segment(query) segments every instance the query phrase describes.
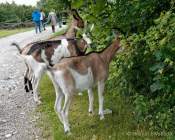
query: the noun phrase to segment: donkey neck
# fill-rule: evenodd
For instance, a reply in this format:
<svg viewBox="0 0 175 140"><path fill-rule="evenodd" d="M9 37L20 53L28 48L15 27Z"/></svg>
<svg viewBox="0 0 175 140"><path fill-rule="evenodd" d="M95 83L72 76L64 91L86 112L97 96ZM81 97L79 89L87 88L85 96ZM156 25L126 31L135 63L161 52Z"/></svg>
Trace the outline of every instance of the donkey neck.
<svg viewBox="0 0 175 140"><path fill-rule="evenodd" d="M119 40L115 40L111 45L103 50L100 54L101 57L108 66L110 62L111 62L115 55L117 51L120 47L120 43Z"/></svg>
<svg viewBox="0 0 175 140"><path fill-rule="evenodd" d="M77 30L75 29L77 26L77 21L76 21L73 19L69 29L68 30L65 35L67 39L68 38L75 38L76 36Z"/></svg>

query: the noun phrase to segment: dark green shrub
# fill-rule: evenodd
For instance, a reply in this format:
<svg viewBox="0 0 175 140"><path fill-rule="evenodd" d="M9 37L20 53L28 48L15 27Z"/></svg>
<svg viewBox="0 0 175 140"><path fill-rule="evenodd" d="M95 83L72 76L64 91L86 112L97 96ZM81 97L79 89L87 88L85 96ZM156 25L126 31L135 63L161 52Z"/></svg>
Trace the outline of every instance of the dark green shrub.
<svg viewBox="0 0 175 140"><path fill-rule="evenodd" d="M142 33L135 35L130 36L124 44L129 41L129 46L124 54L120 55L116 61L116 65L114 67L118 74L110 78L117 82L114 87L116 86L118 90L126 95L131 97L135 106L135 113L137 121L145 122L149 122L149 126L150 125L158 130L167 129L165 130L174 129L175 123L174 121L175 115L175 56L175 14L169 11L161 14L160 18L156 19L155 22L156 25L147 30L146 34L144 36Z"/></svg>

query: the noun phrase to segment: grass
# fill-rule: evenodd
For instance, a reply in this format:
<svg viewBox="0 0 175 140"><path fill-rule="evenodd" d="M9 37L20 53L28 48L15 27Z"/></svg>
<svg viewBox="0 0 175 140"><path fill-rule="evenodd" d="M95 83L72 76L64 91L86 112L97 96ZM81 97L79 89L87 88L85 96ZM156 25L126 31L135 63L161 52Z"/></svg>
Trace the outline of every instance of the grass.
<svg viewBox="0 0 175 140"><path fill-rule="evenodd" d="M98 97L96 92L94 93L95 97L94 106L95 113L93 116L89 116L88 111L88 97L86 92L81 96L75 95L75 96L72 102L69 114L69 119L71 127L71 131L72 135L68 136L64 134L63 126L60 122L54 110L55 92L52 83L46 75L42 79L40 85L40 91L41 95L42 103L36 110L41 113L41 117L37 125L42 128L43 132L42 137L48 140L166 140L174 140L174 138L162 137L154 135L151 135L151 132L147 131L147 129L143 126L136 125L134 121L132 109L132 105L126 103L126 100L117 93L112 93L105 91L105 105L104 103L105 108L112 109L113 113L111 114L105 115L105 119L101 121L99 120L98 111L98 100L97 102ZM58 36L64 33L67 30L63 30L55 33L51 38Z"/></svg>
<svg viewBox="0 0 175 140"><path fill-rule="evenodd" d="M15 34L17 33L29 31L35 28L33 27L28 27L30 28L25 28L11 29L0 29L0 38ZM67 29L63 29L65 30L62 30L53 34L50 38L52 38L56 37L65 33Z"/></svg>
<svg viewBox="0 0 175 140"><path fill-rule="evenodd" d="M58 32L55 32L51 37L51 38L58 37L60 35L64 34L67 30L68 29L64 29Z"/></svg>
<svg viewBox="0 0 175 140"><path fill-rule="evenodd" d="M69 29L70 25L70 20L69 20L66 25L67 25L67 28L63 29L60 31L54 33L50 38L51 39L59 36L65 34L63 33L67 33L65 32Z"/></svg>
<svg viewBox="0 0 175 140"><path fill-rule="evenodd" d="M0 38L4 37L18 33L28 31L33 29L33 27L29 27L31 28L25 28L11 29L0 29Z"/></svg>
<svg viewBox="0 0 175 140"><path fill-rule="evenodd" d="M88 99L86 91L82 96L76 95L73 100L71 106L69 116L69 120L70 122L72 135L68 136L64 135L63 127L58 118L54 110L55 93L51 82L47 76L44 76L41 82L40 87L40 91L42 100L42 104L38 107L37 111L41 112L41 118L38 124L43 130L43 139L54 140L164 140L165 137L152 136L148 133L144 127L139 127L134 124L132 112L132 106L126 103L124 99L116 92L114 97L113 95L105 90L105 108L110 108L114 112L111 114L105 115L105 119L100 122L99 117L97 114L98 110L97 94L95 91L95 104L94 102L95 116L88 116Z"/></svg>

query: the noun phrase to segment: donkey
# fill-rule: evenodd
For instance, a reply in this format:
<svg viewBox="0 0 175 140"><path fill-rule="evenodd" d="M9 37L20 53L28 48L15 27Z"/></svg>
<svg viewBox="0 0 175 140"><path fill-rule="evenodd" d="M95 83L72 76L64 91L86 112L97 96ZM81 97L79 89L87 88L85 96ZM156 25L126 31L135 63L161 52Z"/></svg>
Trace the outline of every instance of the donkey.
<svg viewBox="0 0 175 140"><path fill-rule="evenodd" d="M71 102L73 95L80 91L87 90L88 90L89 102L89 112L93 112L93 102L94 100L92 88L97 85L98 87L99 107L99 111L100 119L103 119L104 117L103 103L104 99L103 95L104 93L105 81L107 80L109 72L109 65L118 50L121 48L119 38L116 38L111 45L102 51L100 52L92 52L84 56L80 56L62 59L59 63L55 64L53 67L49 68L49 70L52 76L52 80L56 91L56 99L54 108L60 120L63 124L65 133L70 132L70 127L68 119L68 113ZM62 100L64 96L65 98L63 108L62 105Z"/></svg>
<svg viewBox="0 0 175 140"><path fill-rule="evenodd" d="M41 103L38 97L38 90L39 82L42 76L47 70L47 66L48 64L51 66L57 63L64 57L76 56L80 55L84 55L86 49L89 45L91 43L89 38L85 37L83 38L85 39L79 39L75 38L75 37L77 30L77 26L78 28L82 28L84 27L84 23L82 19L78 14L77 10L72 10L73 18L72 24L65 35L65 37L60 40L52 40L36 42L28 44L27 46L22 49L20 49L19 45L15 43L11 44L16 46L20 53L23 57L25 61L27 68L27 70L25 74L24 81L26 92L28 92L30 88L30 90L32 90L34 94L34 101L38 103ZM29 85L29 89L28 89L27 82ZM31 84L31 79L32 81L33 84ZM88 45L87 43L88 40Z"/></svg>

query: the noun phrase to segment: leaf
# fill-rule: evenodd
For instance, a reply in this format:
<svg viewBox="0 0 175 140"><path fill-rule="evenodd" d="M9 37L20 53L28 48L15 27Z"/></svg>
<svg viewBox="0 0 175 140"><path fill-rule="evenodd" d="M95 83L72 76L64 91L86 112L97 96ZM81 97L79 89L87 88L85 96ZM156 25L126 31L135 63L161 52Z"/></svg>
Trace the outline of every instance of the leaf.
<svg viewBox="0 0 175 140"><path fill-rule="evenodd" d="M158 82L155 82L150 86L151 92L154 92L163 88L163 87L161 83L157 81Z"/></svg>
<svg viewBox="0 0 175 140"><path fill-rule="evenodd" d="M167 38L165 37L161 40L160 41L160 45L165 45L167 42Z"/></svg>
<svg viewBox="0 0 175 140"><path fill-rule="evenodd" d="M161 51L156 51L155 54L154 54L157 60L161 60L162 55Z"/></svg>
<svg viewBox="0 0 175 140"><path fill-rule="evenodd" d="M163 63L159 63L157 64L156 64L151 67L150 66L150 71L154 71L152 72L159 70L159 69L163 69L164 68L164 64Z"/></svg>
<svg viewBox="0 0 175 140"><path fill-rule="evenodd" d="M94 4L92 9L94 14L97 15L99 15L101 12L102 14L102 12L105 8L105 2L106 4L105 0L96 0L96 4Z"/></svg>
<svg viewBox="0 0 175 140"><path fill-rule="evenodd" d="M72 8L76 8L77 9L81 7L84 3L84 0L73 0L71 4Z"/></svg>

